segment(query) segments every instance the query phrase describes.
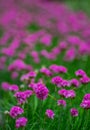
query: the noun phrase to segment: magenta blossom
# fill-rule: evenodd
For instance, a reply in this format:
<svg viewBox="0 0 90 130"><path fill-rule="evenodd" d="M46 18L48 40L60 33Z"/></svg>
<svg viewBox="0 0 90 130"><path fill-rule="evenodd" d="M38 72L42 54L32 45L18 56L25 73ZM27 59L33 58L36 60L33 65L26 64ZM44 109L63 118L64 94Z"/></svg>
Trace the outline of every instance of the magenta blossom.
<svg viewBox="0 0 90 130"><path fill-rule="evenodd" d="M66 98L74 98L76 95L74 90L70 90L62 89L58 91L58 94Z"/></svg>
<svg viewBox="0 0 90 130"><path fill-rule="evenodd" d="M90 109L90 93L87 94L86 93L80 105L82 108L86 109Z"/></svg>
<svg viewBox="0 0 90 130"><path fill-rule="evenodd" d="M14 84L13 84L9 86L9 90L12 91L16 92L17 91L19 90L18 86Z"/></svg>
<svg viewBox="0 0 90 130"><path fill-rule="evenodd" d="M86 73L81 69L80 69L75 72L76 76L78 76L82 77L86 75Z"/></svg>
<svg viewBox="0 0 90 130"><path fill-rule="evenodd" d="M64 106L65 108L66 104L66 101L64 100L58 100L57 102L58 106Z"/></svg>
<svg viewBox="0 0 90 130"><path fill-rule="evenodd" d="M76 79L71 79L70 82L71 85L75 87L79 87L80 86L80 82Z"/></svg>
<svg viewBox="0 0 90 130"><path fill-rule="evenodd" d="M7 82L2 82L1 87L2 85L2 89L6 90L10 90L9 89L10 84Z"/></svg>
<svg viewBox="0 0 90 130"><path fill-rule="evenodd" d="M22 104L26 102L29 97L33 94L33 91L31 90L25 90L27 91L22 91L16 92L14 96L15 96L18 102L18 104Z"/></svg>
<svg viewBox="0 0 90 130"><path fill-rule="evenodd" d="M61 86L61 83L63 79L59 76L56 76L52 78L51 82L59 87Z"/></svg>
<svg viewBox="0 0 90 130"><path fill-rule="evenodd" d="M16 128L18 128L26 126L27 120L28 122L27 118L23 117L19 117L21 118L16 119Z"/></svg>
<svg viewBox="0 0 90 130"><path fill-rule="evenodd" d="M47 98L49 91L47 87L42 83L38 82L39 83L34 84L33 89L36 95L39 99L44 100Z"/></svg>
<svg viewBox="0 0 90 130"><path fill-rule="evenodd" d="M73 117L77 117L78 115L78 110L74 108L71 108L70 110L71 114Z"/></svg>
<svg viewBox="0 0 90 130"><path fill-rule="evenodd" d="M55 114L54 113L51 109L47 109L45 113L48 118L54 119Z"/></svg>
<svg viewBox="0 0 90 130"><path fill-rule="evenodd" d="M24 111L23 109L18 106L13 106L10 110L10 115L12 118L16 118L17 116L22 114Z"/></svg>
<svg viewBox="0 0 90 130"><path fill-rule="evenodd" d="M48 76L52 76L52 72L48 69L44 67L40 69L40 72L45 75Z"/></svg>
<svg viewBox="0 0 90 130"><path fill-rule="evenodd" d="M84 77L80 78L80 82L83 84L86 84L90 82L90 78L87 76L82 76Z"/></svg>

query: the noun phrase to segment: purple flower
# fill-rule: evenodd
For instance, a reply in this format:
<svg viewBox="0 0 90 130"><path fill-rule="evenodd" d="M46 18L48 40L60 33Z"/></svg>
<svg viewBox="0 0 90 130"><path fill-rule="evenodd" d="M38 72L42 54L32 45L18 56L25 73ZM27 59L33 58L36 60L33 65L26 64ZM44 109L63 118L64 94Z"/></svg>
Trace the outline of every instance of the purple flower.
<svg viewBox="0 0 90 130"><path fill-rule="evenodd" d="M13 74L11 75L12 79L16 79L18 76L19 75L18 72L15 71L11 73Z"/></svg>
<svg viewBox="0 0 90 130"><path fill-rule="evenodd" d="M40 42L43 44L47 46L50 46L52 38L50 34L45 34L45 35L41 37Z"/></svg>
<svg viewBox="0 0 90 130"><path fill-rule="evenodd" d="M62 87L70 87L70 81L66 80L63 79L59 85Z"/></svg>
<svg viewBox="0 0 90 130"><path fill-rule="evenodd" d="M44 100L47 98L49 91L46 86L42 83L38 82L39 83L34 84L33 89L36 95L39 99Z"/></svg>
<svg viewBox="0 0 90 130"><path fill-rule="evenodd" d="M85 94L83 99L86 100L90 100L90 93L86 93L88 94Z"/></svg>
<svg viewBox="0 0 90 130"><path fill-rule="evenodd" d="M15 92L19 90L18 86L14 84L12 85L10 85L9 88L10 91L14 91Z"/></svg>
<svg viewBox="0 0 90 130"><path fill-rule="evenodd" d="M70 84L76 87L79 87L80 83L77 79L71 79L70 82Z"/></svg>
<svg viewBox="0 0 90 130"><path fill-rule="evenodd" d="M25 90L27 91L22 91L16 92L14 96L15 96L19 104L22 104L26 102L27 101L27 97L28 99L33 93L33 91L31 90Z"/></svg>
<svg viewBox="0 0 90 130"><path fill-rule="evenodd" d="M86 75L86 73L81 69L80 69L75 72L76 76L78 76L82 77Z"/></svg>
<svg viewBox="0 0 90 130"><path fill-rule="evenodd" d="M10 84L7 82L2 82L1 87L2 85L2 89L6 90L10 90L9 89Z"/></svg>
<svg viewBox="0 0 90 130"><path fill-rule="evenodd" d="M44 67L40 69L40 72L47 76L52 76L52 74L50 70Z"/></svg>
<svg viewBox="0 0 90 130"><path fill-rule="evenodd" d="M58 100L57 102L58 106L64 106L65 108L66 104L66 101L64 100Z"/></svg>
<svg viewBox="0 0 90 130"><path fill-rule="evenodd" d="M26 126L27 120L28 122L27 118L23 117L19 117L21 118L16 119L16 128L18 128Z"/></svg>
<svg viewBox="0 0 90 130"><path fill-rule="evenodd" d="M47 109L45 113L48 118L54 119L55 114L54 113L51 109Z"/></svg>
<svg viewBox="0 0 90 130"><path fill-rule="evenodd" d="M89 77L85 75L85 77L84 75L81 79L80 77L80 81L82 84L86 84L90 82L90 78Z"/></svg>
<svg viewBox="0 0 90 130"><path fill-rule="evenodd" d="M59 87L61 86L61 83L63 79L59 76L56 76L52 78L51 82Z"/></svg>
<svg viewBox="0 0 90 130"><path fill-rule="evenodd" d="M32 71L26 74L22 75L20 80L23 81L27 81L31 79L36 77L36 72Z"/></svg>
<svg viewBox="0 0 90 130"><path fill-rule="evenodd" d="M78 115L78 110L74 108L71 108L70 110L71 114L73 117L77 117Z"/></svg>
<svg viewBox="0 0 90 130"><path fill-rule="evenodd" d="M23 109L18 106L13 106L10 110L10 115L12 118L16 118L17 116L22 114L24 111Z"/></svg>
<svg viewBox="0 0 90 130"><path fill-rule="evenodd" d="M66 73L67 72L67 68L63 66L59 66L55 64L53 64L48 68L51 68L49 69L55 73Z"/></svg>
<svg viewBox="0 0 90 130"><path fill-rule="evenodd" d="M90 109L90 100L83 100L81 104L79 105L83 108L86 109Z"/></svg>
<svg viewBox="0 0 90 130"><path fill-rule="evenodd" d="M90 109L90 93L87 94L86 93L80 105L82 108L86 109Z"/></svg>
<svg viewBox="0 0 90 130"><path fill-rule="evenodd" d="M66 98L74 98L76 95L74 90L70 90L62 89L58 91L58 94Z"/></svg>

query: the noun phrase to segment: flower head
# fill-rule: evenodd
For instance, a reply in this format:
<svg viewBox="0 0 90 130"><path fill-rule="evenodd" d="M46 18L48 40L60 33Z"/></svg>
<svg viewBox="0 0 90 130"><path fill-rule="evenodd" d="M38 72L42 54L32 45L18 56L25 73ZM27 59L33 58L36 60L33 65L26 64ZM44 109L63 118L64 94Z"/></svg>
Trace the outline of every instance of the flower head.
<svg viewBox="0 0 90 130"><path fill-rule="evenodd" d="M53 111L51 109L47 109L45 113L49 119L50 118L53 119L55 115Z"/></svg>
<svg viewBox="0 0 90 130"><path fill-rule="evenodd" d="M10 116L13 118L17 117L17 116L22 114L24 111L23 109L18 106L13 106L10 110Z"/></svg>
<svg viewBox="0 0 90 130"><path fill-rule="evenodd" d="M64 100L58 100L57 102L58 106L64 106L65 108L66 104L66 101Z"/></svg>
<svg viewBox="0 0 90 130"><path fill-rule="evenodd" d="M73 117L77 117L78 115L78 110L74 108L71 108L70 110L71 114Z"/></svg>
<svg viewBox="0 0 90 130"><path fill-rule="evenodd" d="M33 89L36 95L39 99L44 100L47 98L49 91L46 86L42 83L38 82L39 83L34 84Z"/></svg>
<svg viewBox="0 0 90 130"><path fill-rule="evenodd" d="M23 117L19 117L21 118L16 119L16 128L18 128L26 126L27 120L28 122L27 118Z"/></svg>

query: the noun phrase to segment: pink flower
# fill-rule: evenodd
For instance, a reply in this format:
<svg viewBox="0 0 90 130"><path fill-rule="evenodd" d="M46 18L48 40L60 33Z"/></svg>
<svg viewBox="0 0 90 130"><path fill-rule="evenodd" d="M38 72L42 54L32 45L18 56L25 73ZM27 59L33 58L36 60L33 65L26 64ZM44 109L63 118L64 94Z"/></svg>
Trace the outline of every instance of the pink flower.
<svg viewBox="0 0 90 130"><path fill-rule="evenodd" d="M85 75L85 77L84 75L81 79L80 77L80 81L82 84L86 84L90 82L90 78L89 77Z"/></svg>
<svg viewBox="0 0 90 130"><path fill-rule="evenodd" d="M54 113L51 109L47 109L45 113L48 118L54 119L55 114Z"/></svg>
<svg viewBox="0 0 90 130"><path fill-rule="evenodd" d="M78 110L74 108L70 108L72 109L70 110L71 114L73 117L77 117L78 115Z"/></svg>
<svg viewBox="0 0 90 130"><path fill-rule="evenodd" d="M35 73L37 72L31 71L29 73L22 75L20 80L23 81L27 81L31 79L36 77L37 74Z"/></svg>
<svg viewBox="0 0 90 130"><path fill-rule="evenodd" d="M66 98L74 98L76 95L74 90L70 90L62 89L58 91L58 94Z"/></svg>
<svg viewBox="0 0 90 130"><path fill-rule="evenodd" d="M64 100L58 100L57 102L58 106L64 106L65 108L66 104L66 101Z"/></svg>
<svg viewBox="0 0 90 130"><path fill-rule="evenodd" d="M67 68L63 66L59 66L55 64L54 64L49 67L51 71L53 71L55 73L66 73L67 72Z"/></svg>
<svg viewBox="0 0 90 130"><path fill-rule="evenodd" d="M59 86L64 87L70 87L70 81L66 80L63 79L59 85Z"/></svg>
<svg viewBox="0 0 90 130"><path fill-rule="evenodd" d="M62 86L60 85L63 79L59 76L56 76L52 78L51 82L59 87Z"/></svg>
<svg viewBox="0 0 90 130"><path fill-rule="evenodd" d="M40 69L40 72L47 76L52 76L52 74L50 70L44 67Z"/></svg>
<svg viewBox="0 0 90 130"><path fill-rule="evenodd" d="M86 75L86 73L81 69L80 69L75 72L76 76L78 76L82 77Z"/></svg>
<svg viewBox="0 0 90 130"><path fill-rule="evenodd" d="M70 48L66 51L66 53L64 59L66 61L71 61L75 59L76 55L76 51L74 47Z"/></svg>
<svg viewBox="0 0 90 130"><path fill-rule="evenodd" d="M18 72L15 71L11 73L13 74L11 75L12 79L16 79L18 76L19 75Z"/></svg>
<svg viewBox="0 0 90 130"><path fill-rule="evenodd" d="M14 84L13 84L11 85L10 85L9 89L10 91L14 91L15 92L19 90L18 86Z"/></svg>
<svg viewBox="0 0 90 130"><path fill-rule="evenodd" d="M50 46L51 44L51 42L52 38L50 34L45 34L47 35L42 36L40 40L41 43L47 46Z"/></svg>
<svg viewBox="0 0 90 130"><path fill-rule="evenodd" d="M22 114L24 111L23 109L18 106L13 106L10 110L10 115L12 118L16 118L17 116Z"/></svg>
<svg viewBox="0 0 90 130"><path fill-rule="evenodd" d="M27 120L28 122L27 118L23 117L19 117L21 118L16 119L16 128L18 128L26 126Z"/></svg>
<svg viewBox="0 0 90 130"><path fill-rule="evenodd" d="M77 79L71 79L70 82L70 84L76 87L79 87L80 83Z"/></svg>
<svg viewBox="0 0 90 130"><path fill-rule="evenodd" d="M58 46L60 46L58 47L62 50L66 49L68 45L66 41L61 41Z"/></svg>
<svg viewBox="0 0 90 130"><path fill-rule="evenodd" d="M6 90L10 90L9 89L10 84L7 82L2 82L1 87L2 85L2 89Z"/></svg>
<svg viewBox="0 0 90 130"><path fill-rule="evenodd" d="M88 93L84 95L84 100L90 100L90 93Z"/></svg>
<svg viewBox="0 0 90 130"><path fill-rule="evenodd" d="M19 70L17 71L21 70L26 69L26 64L22 61L24 60L18 59L17 59L11 63L8 67L8 70L10 71Z"/></svg>
<svg viewBox="0 0 90 130"><path fill-rule="evenodd" d="M28 90L24 91L20 91L15 93L14 95L16 98L19 104L22 104L26 102L29 97L33 94L33 91L31 90Z"/></svg>
<svg viewBox="0 0 90 130"><path fill-rule="evenodd" d="M90 100L83 100L81 104L79 105L83 108L86 109L90 109Z"/></svg>
<svg viewBox="0 0 90 130"><path fill-rule="evenodd" d="M46 86L42 83L38 82L39 83L34 84L33 89L36 95L39 99L44 100L47 98L49 91Z"/></svg>
<svg viewBox="0 0 90 130"><path fill-rule="evenodd" d="M90 93L87 94L86 93L80 105L82 108L86 109L90 109Z"/></svg>

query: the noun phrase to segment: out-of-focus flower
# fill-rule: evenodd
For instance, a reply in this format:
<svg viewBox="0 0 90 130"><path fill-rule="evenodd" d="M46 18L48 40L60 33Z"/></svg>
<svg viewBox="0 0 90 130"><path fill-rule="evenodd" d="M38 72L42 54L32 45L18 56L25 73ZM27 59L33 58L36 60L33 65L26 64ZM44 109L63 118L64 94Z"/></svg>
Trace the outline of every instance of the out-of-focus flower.
<svg viewBox="0 0 90 130"><path fill-rule="evenodd" d="M2 89L6 90L10 90L9 89L10 84L7 82L2 82L1 87L2 85Z"/></svg>
<svg viewBox="0 0 90 130"><path fill-rule="evenodd" d="M16 128L18 128L26 126L28 120L26 119L28 118L23 117L19 117L21 118L16 119Z"/></svg>
<svg viewBox="0 0 90 130"><path fill-rule="evenodd" d="M24 111L23 109L18 106L13 106L10 110L10 115L12 118L16 118L17 116L22 114Z"/></svg>
<svg viewBox="0 0 90 130"><path fill-rule="evenodd" d="M71 79L70 82L71 85L77 87L79 87L80 83L77 79Z"/></svg>
<svg viewBox="0 0 90 130"><path fill-rule="evenodd" d="M9 86L9 90L12 91L16 92L17 91L19 90L18 86L15 84L13 84Z"/></svg>
<svg viewBox="0 0 90 130"><path fill-rule="evenodd" d="M89 77L85 75L85 77L84 75L81 79L80 77L80 81L82 84L86 84L90 82L90 78Z"/></svg>
<svg viewBox="0 0 90 130"><path fill-rule="evenodd" d="M45 75L48 76L52 76L52 72L48 69L44 67L40 69L40 72Z"/></svg>
<svg viewBox="0 0 90 130"><path fill-rule="evenodd" d="M54 119L55 114L54 113L51 109L47 109L45 113L48 118Z"/></svg>
<svg viewBox="0 0 90 130"><path fill-rule="evenodd" d="M42 83L38 82L39 83L34 84L33 89L36 95L39 99L44 100L47 98L49 91L47 87Z"/></svg>
<svg viewBox="0 0 90 130"><path fill-rule="evenodd" d="M64 100L58 100L57 102L58 106L64 106L65 108L66 104L66 101Z"/></svg>
<svg viewBox="0 0 90 130"><path fill-rule="evenodd" d="M24 91L20 91L15 93L14 95L16 98L19 104L22 104L26 102L29 97L33 94L33 91L31 90L28 90Z"/></svg>
<svg viewBox="0 0 90 130"><path fill-rule="evenodd" d="M70 90L62 89L58 91L58 94L66 98L74 98L76 95L74 90Z"/></svg>
<svg viewBox="0 0 90 130"><path fill-rule="evenodd" d="M86 109L90 109L90 93L86 93L88 94L85 94L83 99L80 105L82 108Z"/></svg>
<svg viewBox="0 0 90 130"><path fill-rule="evenodd" d="M71 114L73 117L77 117L78 115L78 110L75 108L71 108L70 110Z"/></svg>
<svg viewBox="0 0 90 130"><path fill-rule="evenodd" d="M85 70L84 72L82 69L80 69L75 72L76 76L80 76L81 77L86 76Z"/></svg>

